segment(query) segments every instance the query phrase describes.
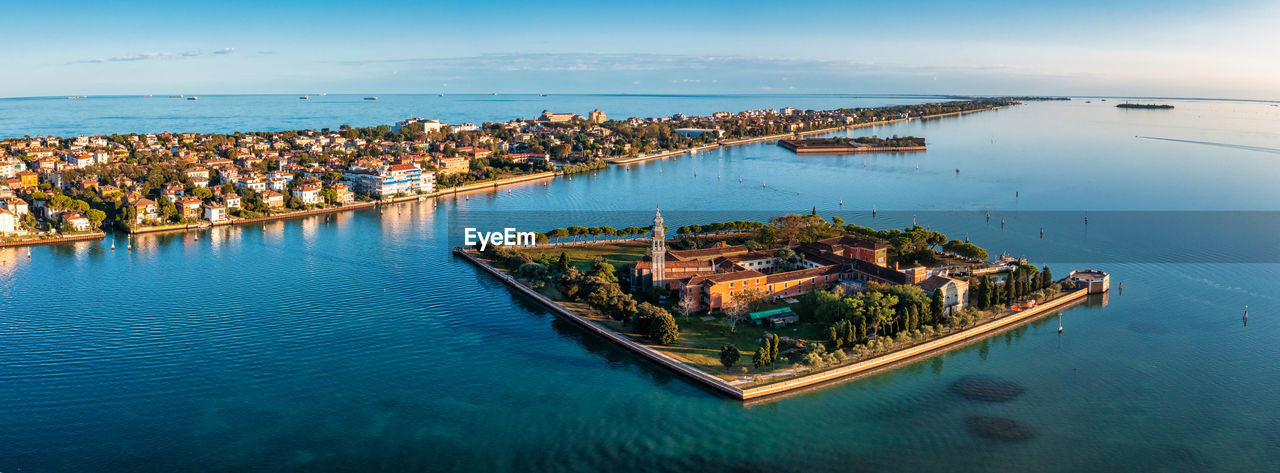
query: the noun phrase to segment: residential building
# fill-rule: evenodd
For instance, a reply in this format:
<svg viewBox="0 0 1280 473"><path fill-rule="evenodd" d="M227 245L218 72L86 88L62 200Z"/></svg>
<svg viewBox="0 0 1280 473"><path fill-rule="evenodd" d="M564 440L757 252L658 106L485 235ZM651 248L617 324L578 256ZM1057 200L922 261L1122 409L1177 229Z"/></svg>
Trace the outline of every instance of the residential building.
<svg viewBox="0 0 1280 473"><path fill-rule="evenodd" d="M128 206L132 208L135 212L135 216L130 223L137 225L151 221L159 220L158 207L155 201L146 198L136 194L135 196L128 199Z"/></svg>
<svg viewBox="0 0 1280 473"><path fill-rule="evenodd" d="M271 190L266 190L260 193L263 202L270 208L274 209L279 208L283 208L285 205L284 195Z"/></svg>
<svg viewBox="0 0 1280 473"><path fill-rule="evenodd" d="M17 233L18 231L20 219L13 213L6 209L0 209L0 235L11 235Z"/></svg>
<svg viewBox="0 0 1280 473"><path fill-rule="evenodd" d="M37 173L30 170L17 172L16 176L20 179L20 184L21 188L34 188L39 186L39 178Z"/></svg>
<svg viewBox="0 0 1280 473"><path fill-rule="evenodd" d="M60 218L65 225L69 225L73 231L82 232L91 230L91 221L83 215L77 212L63 212L60 216Z"/></svg>
<svg viewBox="0 0 1280 473"><path fill-rule="evenodd" d="M179 198L175 203L178 209L180 217L183 219L198 219L201 215L202 199L192 196L185 196Z"/></svg>
<svg viewBox="0 0 1280 473"><path fill-rule="evenodd" d="M318 184L309 183L300 185L292 190L292 195L300 200L304 205L313 205L321 202L320 192L322 187Z"/></svg>
<svg viewBox="0 0 1280 473"><path fill-rule="evenodd" d="M214 223L224 222L228 220L227 206L222 204L206 204L204 207L204 219Z"/></svg>
<svg viewBox="0 0 1280 473"><path fill-rule="evenodd" d="M22 219L29 211L29 207L26 201L15 197L11 197L0 200L0 207L14 214L18 219Z"/></svg>

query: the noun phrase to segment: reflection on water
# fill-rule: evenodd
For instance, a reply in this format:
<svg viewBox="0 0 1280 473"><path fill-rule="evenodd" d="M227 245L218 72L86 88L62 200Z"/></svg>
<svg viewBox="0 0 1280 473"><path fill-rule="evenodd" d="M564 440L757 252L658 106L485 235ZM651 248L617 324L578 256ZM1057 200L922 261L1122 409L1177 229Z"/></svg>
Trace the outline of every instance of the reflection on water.
<svg viewBox="0 0 1280 473"><path fill-rule="evenodd" d="M914 157L797 157L766 143L614 168L598 173L437 200L190 233L140 235L51 247L0 251L0 471L127 471L146 470L401 471L621 470L904 471L1268 471L1280 460L1280 343L1279 269L1265 218L1245 233L1228 218L1204 220L1206 230L1108 210L1276 210L1280 164L1248 151L1133 138L1136 134L1279 147L1280 112L1261 116L1252 104L1179 103L1207 120L1177 114L1118 115L1112 107L1070 102L1037 104L931 123L915 121L852 134L918 134L930 139L930 152ZM1079 266L1103 268L1126 287L1062 312L1063 334L1054 315L892 371L747 408L692 384L560 321L448 252L458 222L500 226L510 219L540 231L560 226L650 219L656 203L675 220L733 220L788 211L838 213L842 199L849 221L879 228L909 226L912 216L948 234L1050 265L1058 277ZM1004 403L956 396L951 385L969 376L989 376L1026 389ZM1004 230L970 214L989 207L1008 220ZM1013 443L990 435L1031 430L1035 437ZM1087 236L1071 213L1088 209L1091 217ZM1063 225L1056 225L1042 210L1062 210ZM1244 304L1254 313L1247 327L1240 320Z"/></svg>

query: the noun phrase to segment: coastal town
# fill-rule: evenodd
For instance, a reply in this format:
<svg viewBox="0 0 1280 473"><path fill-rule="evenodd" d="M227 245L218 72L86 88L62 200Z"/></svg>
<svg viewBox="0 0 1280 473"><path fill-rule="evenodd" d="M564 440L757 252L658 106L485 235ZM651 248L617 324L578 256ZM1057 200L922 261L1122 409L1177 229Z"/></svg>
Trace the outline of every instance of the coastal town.
<svg viewBox="0 0 1280 473"><path fill-rule="evenodd" d="M549 230L535 246L458 248L454 251L583 327L709 387L743 400L782 393L861 373L958 344L1083 301L1087 295L1108 293L1111 275L1097 270L1078 270L1056 279L1048 266L1038 267L1026 260L1003 255L992 261L985 249L918 226L880 231L816 215L783 215L766 222L728 222L678 227L672 239L659 210L648 228L574 227ZM648 240L628 237L647 232ZM580 235L601 236L580 242Z"/></svg>
<svg viewBox="0 0 1280 473"><path fill-rule="evenodd" d="M0 141L0 245L35 244L99 237L106 228L132 233L184 230L289 217L416 199L534 177L571 174L639 160L659 158L697 150L899 121L989 110L1019 103L1011 98L978 98L929 104L827 110L771 109L714 113L710 115L612 119L598 109L585 114L545 111L535 119L480 124L450 124L415 117L390 125L357 128L345 125L332 129L210 134L178 132L11 138Z"/></svg>

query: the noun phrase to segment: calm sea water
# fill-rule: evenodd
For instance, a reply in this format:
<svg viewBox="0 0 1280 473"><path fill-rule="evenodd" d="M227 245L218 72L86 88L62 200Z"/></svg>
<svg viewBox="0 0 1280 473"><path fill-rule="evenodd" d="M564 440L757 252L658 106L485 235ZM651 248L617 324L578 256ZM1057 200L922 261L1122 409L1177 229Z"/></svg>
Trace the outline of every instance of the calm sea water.
<svg viewBox="0 0 1280 473"><path fill-rule="evenodd" d="M1121 111L1104 102L1037 103L959 118L859 130L855 134L916 134L931 141L925 154L801 158L765 143L606 170L595 174L370 211L193 233L137 237L126 252L124 239L0 252L0 471L532 471L866 471L1269 471L1280 461L1280 321L1280 256L1275 248L1280 110L1260 103L1179 102L1173 111ZM920 223L1050 265L1059 277L1075 266L1107 269L1125 290L1062 312L1063 336L1054 317L890 372L750 407L690 384L558 319L447 252L458 226L550 228L589 221L643 226L657 204L673 225L809 210L880 228ZM999 377L1027 388L1025 394L1005 404L969 400L951 391L952 382L973 374ZM1034 431L1036 437L1019 443L981 438L965 428L968 416L1006 417ZM643 98L614 98L614 108L644 110Z"/></svg>
<svg viewBox="0 0 1280 473"><path fill-rule="evenodd" d="M533 94L487 95L461 94L457 95L380 95L377 101L364 100L362 95L312 95L305 101L294 95L201 95L197 101L161 96L95 96L74 100L58 97L14 98L0 99L0 138L43 135L66 136L140 132L194 132L217 133L331 128L336 130L340 125L365 126L388 124L411 117L435 118L448 123L502 122L518 118L534 119L545 110L586 114L597 107L613 118L667 116L677 113L704 115L722 111L735 112L748 109L792 107L806 109L874 106L944 100L937 96L785 95L543 95Z"/></svg>

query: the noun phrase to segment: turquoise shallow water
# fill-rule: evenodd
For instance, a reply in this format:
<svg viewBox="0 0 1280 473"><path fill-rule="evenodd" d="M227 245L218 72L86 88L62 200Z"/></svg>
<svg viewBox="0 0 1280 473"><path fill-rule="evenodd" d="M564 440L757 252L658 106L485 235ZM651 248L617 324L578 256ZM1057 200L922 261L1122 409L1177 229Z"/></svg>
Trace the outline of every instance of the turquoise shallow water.
<svg viewBox="0 0 1280 473"><path fill-rule="evenodd" d="M854 132L927 136L931 149L922 155L798 157L771 145L747 146L456 198L255 226L135 238L132 252L105 241L0 252L0 471L458 471L728 470L733 471L991 471L1267 471L1280 461L1280 345L1280 259L1273 248L1280 169L1274 154L1249 148L1280 148L1280 111L1262 104L1182 102L1171 113L1120 111L1105 103L1034 103L980 115ZM670 225L812 209L876 227L908 225L913 217L944 232L1050 264L1058 276L1075 267L1101 267L1125 284L1125 291L1063 312L1063 336L1054 317L894 371L747 408L692 384L564 323L447 252L459 225L549 228L590 220L630 222L648 215L655 203L670 211ZM968 400L950 389L953 382L971 375L997 376L1027 389L1010 403ZM1034 438L1017 442L983 439L965 428L969 416L1007 417L1034 431ZM1140 138L1136 135L1239 145L1232 147ZM982 219L987 206L1006 228ZM1239 315L1247 303L1251 315L1246 327Z"/></svg>

